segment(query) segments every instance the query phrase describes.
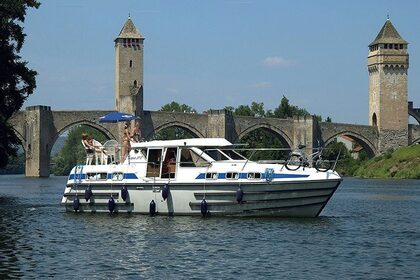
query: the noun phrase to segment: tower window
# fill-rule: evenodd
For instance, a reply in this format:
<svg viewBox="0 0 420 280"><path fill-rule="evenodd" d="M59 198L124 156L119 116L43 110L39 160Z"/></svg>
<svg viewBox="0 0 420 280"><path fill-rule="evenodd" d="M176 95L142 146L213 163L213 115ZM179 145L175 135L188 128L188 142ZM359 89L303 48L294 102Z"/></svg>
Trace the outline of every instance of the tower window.
<svg viewBox="0 0 420 280"><path fill-rule="evenodd" d="M384 49L387 49L388 48L388 44L384 44Z"/></svg>
<svg viewBox="0 0 420 280"><path fill-rule="evenodd" d="M136 86L137 88L137 80L134 80L133 84L135 88Z"/></svg>
<svg viewBox="0 0 420 280"><path fill-rule="evenodd" d="M377 125L377 120L376 113L373 113L372 120L372 125L376 127Z"/></svg>
<svg viewBox="0 0 420 280"><path fill-rule="evenodd" d="M403 49L403 44L400 44L399 47L401 49Z"/></svg>
<svg viewBox="0 0 420 280"><path fill-rule="evenodd" d="M131 69L133 64L131 59L129 62L129 66Z"/></svg>

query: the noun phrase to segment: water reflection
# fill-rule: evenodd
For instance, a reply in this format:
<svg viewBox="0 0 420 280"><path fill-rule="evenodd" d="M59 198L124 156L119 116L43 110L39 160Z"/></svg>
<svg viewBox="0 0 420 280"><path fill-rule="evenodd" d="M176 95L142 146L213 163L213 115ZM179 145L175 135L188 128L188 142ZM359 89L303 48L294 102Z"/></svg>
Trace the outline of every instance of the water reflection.
<svg viewBox="0 0 420 280"><path fill-rule="evenodd" d="M19 268L18 262L21 239L24 235L22 227L24 219L24 209L19 204L17 199L12 197L6 196L2 197L0 196L0 267L0 278L3 279L22 276L22 273ZM24 247L28 247L25 244Z"/></svg>

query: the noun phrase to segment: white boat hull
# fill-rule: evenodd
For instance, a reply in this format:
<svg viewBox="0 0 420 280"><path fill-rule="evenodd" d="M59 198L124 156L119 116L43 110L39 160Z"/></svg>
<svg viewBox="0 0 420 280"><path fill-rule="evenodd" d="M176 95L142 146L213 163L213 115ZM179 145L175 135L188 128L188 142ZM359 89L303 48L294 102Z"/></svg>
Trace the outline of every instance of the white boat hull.
<svg viewBox="0 0 420 280"><path fill-rule="evenodd" d="M209 215L269 216L304 217L317 217L325 206L339 185L341 180L326 180L291 182L277 182L254 184L242 184L243 196L242 201L238 203L236 197L239 184L216 184L212 185L182 184L169 184L169 196L164 200L162 196L162 189L165 184L125 184L128 190L129 196L127 200L123 201L121 194L122 185L110 185L106 184L90 185L93 195L89 200L85 202L85 190L88 185L70 185L66 189L62 202L68 211L74 211L73 204L76 193L80 201L80 212L109 212L108 201L112 194L116 204L115 212L125 212L145 214L150 214L150 204L153 199L156 205L156 214L171 215L202 215L201 202L205 199Z"/></svg>

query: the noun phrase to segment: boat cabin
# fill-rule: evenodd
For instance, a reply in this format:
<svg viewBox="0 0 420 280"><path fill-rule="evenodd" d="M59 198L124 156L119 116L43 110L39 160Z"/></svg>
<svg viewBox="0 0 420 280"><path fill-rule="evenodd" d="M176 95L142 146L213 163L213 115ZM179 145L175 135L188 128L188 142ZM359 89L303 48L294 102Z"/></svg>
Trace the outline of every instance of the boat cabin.
<svg viewBox="0 0 420 280"><path fill-rule="evenodd" d="M188 139L165 141L156 141L136 143L132 143L130 154L126 163L138 165L141 170L144 171L145 177L154 178L175 178L177 173L177 168L187 168L206 167L217 161L246 160L246 158L229 148L233 145L224 138L203 139L197 138L195 139Z"/></svg>

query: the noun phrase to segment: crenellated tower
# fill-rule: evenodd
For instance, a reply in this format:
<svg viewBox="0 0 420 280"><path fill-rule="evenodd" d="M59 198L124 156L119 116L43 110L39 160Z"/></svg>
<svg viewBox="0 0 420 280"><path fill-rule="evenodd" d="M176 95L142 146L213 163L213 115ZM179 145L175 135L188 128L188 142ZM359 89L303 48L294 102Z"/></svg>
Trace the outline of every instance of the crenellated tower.
<svg viewBox="0 0 420 280"><path fill-rule="evenodd" d="M385 152L388 148L397 148L408 144L408 78L409 56L407 50L408 43L399 34L391 22L388 18L375 39L369 46L368 62L369 84L369 124L377 127L379 132L379 148L381 152Z"/></svg>
<svg viewBox="0 0 420 280"><path fill-rule="evenodd" d="M124 112L141 116L143 113L143 50L144 46L143 44L144 38L136 28L130 17L129 17L115 41L115 86L116 108L117 111Z"/></svg>

